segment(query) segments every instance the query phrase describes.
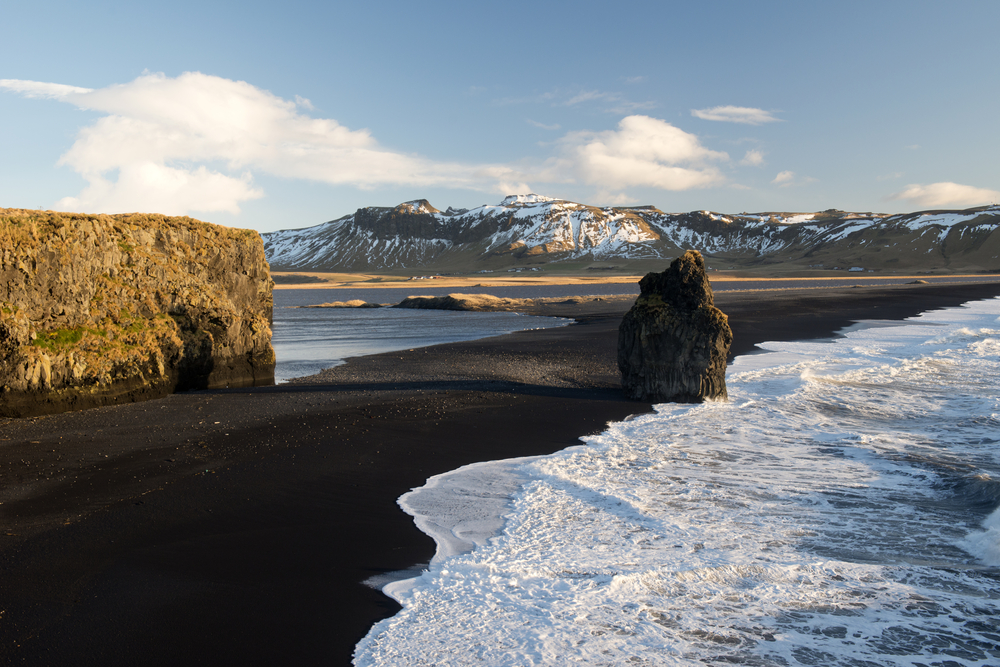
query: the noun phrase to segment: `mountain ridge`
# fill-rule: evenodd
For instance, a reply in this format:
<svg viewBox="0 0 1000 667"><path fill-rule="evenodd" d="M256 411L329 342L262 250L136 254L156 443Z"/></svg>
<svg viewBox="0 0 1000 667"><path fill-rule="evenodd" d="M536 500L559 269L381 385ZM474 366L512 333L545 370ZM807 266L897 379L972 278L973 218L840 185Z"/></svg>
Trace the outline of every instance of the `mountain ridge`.
<svg viewBox="0 0 1000 667"><path fill-rule="evenodd" d="M366 207L338 219L310 227L262 233L266 256L273 270L352 271L391 270L424 270L468 272L519 267L567 266L614 262L624 269L670 260L692 247L715 263L747 270L781 263L801 268L863 268L880 271L945 271L996 272L1000 267L1000 206L985 206L961 210L931 210L900 214L846 212L834 208L812 213L775 212L723 214L705 210L667 214L653 206L595 206L533 194L508 196L497 205L484 205L471 209L437 209L425 199L410 200L394 207Z"/></svg>

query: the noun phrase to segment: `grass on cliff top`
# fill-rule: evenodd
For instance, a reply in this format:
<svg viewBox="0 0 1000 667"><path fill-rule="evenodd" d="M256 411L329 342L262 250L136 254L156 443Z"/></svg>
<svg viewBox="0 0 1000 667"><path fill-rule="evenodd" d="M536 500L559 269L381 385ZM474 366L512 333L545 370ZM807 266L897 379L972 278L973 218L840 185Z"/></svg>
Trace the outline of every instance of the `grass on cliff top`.
<svg viewBox="0 0 1000 667"><path fill-rule="evenodd" d="M24 242L36 242L47 239L65 229L69 232L84 220L104 226L110 226L118 232L123 232L135 229L156 229L166 227L196 227L213 234L254 237L259 235L255 230L226 227L184 216L167 216L153 213L103 214L68 213L26 209L0 208L0 245L11 247Z"/></svg>

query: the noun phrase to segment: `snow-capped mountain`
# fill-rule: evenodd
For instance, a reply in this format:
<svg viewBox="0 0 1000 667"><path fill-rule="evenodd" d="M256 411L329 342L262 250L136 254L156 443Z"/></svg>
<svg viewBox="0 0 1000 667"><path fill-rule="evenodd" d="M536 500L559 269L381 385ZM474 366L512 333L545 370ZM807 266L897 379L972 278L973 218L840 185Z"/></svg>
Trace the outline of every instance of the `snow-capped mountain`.
<svg viewBox="0 0 1000 667"><path fill-rule="evenodd" d="M597 207L532 194L509 196L497 205L440 211L425 200L408 201L395 207L367 207L347 216L312 227L262 234L267 256L273 270L352 271L398 269L470 270L585 260L629 264L668 259L691 247L720 262L744 267L782 262L815 267L876 266L880 268L916 270L944 269L981 271L1000 270L1000 205L957 211L935 211L890 215L830 210L818 213L717 214L706 210L672 215L651 207Z"/></svg>

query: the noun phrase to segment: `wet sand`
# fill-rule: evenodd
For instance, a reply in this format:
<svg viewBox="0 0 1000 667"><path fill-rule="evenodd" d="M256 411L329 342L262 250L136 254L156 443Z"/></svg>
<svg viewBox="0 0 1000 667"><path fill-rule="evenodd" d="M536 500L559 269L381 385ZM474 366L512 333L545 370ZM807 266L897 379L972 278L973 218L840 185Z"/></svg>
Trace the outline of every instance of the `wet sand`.
<svg viewBox="0 0 1000 667"><path fill-rule="evenodd" d="M427 562L435 546L395 504L400 495L429 477L475 461L548 453L575 444L579 436L600 431L607 422L650 410L650 405L622 399L615 364L617 326L632 298L540 305L535 314L575 317L577 325L361 358L293 384L265 388L193 392L144 403L0 423L0 664L52 665L299 664L347 665L355 644L374 622L396 611L392 601L359 583L370 576ZM899 319L932 309L1000 295L1000 283L716 293L716 304L729 315L734 334L733 356L749 352L761 341L825 337L858 319Z"/></svg>

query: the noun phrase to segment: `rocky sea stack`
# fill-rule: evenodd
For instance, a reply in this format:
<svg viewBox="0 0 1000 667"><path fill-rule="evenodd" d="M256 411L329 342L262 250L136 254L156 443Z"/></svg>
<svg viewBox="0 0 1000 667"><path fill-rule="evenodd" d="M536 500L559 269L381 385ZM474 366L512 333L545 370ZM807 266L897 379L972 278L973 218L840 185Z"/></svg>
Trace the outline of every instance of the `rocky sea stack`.
<svg viewBox="0 0 1000 667"><path fill-rule="evenodd" d="M622 387L629 398L652 402L700 402L706 399L725 399L727 395L725 380L726 360L733 336L726 315L714 306L714 299L702 256L696 251L689 250L671 263L669 268L661 273L649 273L639 282L641 293L619 327L618 364L622 377Z"/></svg>
<svg viewBox="0 0 1000 667"><path fill-rule="evenodd" d="M220 227L188 218L153 215L87 215L0 208L0 417L28 416L164 396L176 390L272 384L275 359L271 344L272 284L260 236L254 231Z"/></svg>

